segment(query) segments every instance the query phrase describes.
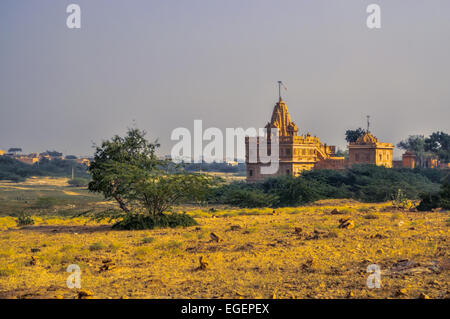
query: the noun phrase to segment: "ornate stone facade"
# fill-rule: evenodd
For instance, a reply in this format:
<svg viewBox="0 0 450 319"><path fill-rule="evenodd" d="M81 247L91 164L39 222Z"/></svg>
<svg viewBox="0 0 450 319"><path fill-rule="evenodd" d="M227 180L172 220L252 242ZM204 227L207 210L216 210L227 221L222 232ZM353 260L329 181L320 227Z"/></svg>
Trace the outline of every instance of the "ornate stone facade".
<svg viewBox="0 0 450 319"><path fill-rule="evenodd" d="M291 120L286 103L280 98L274 107L271 119L265 127L267 131L267 136L270 136L270 129L277 129L279 133L279 164L278 171L272 175L261 174L261 168L267 164L263 164L260 159L260 139L255 143L249 143L250 139L246 136L246 159L247 181L262 181L268 177L284 175L296 176L300 175L302 171L314 169L343 169L354 164L369 164L382 165L388 167L393 167L393 144L389 143L382 143L368 131L355 142L348 145L349 151L349 159L335 156L335 146L329 146L319 140L319 138L308 133L305 135L298 135L299 130L296 124ZM249 154L257 154L257 160L253 164L249 159ZM267 147L268 148L267 155L270 155L270 141Z"/></svg>
<svg viewBox="0 0 450 319"><path fill-rule="evenodd" d="M274 128L278 129L279 135L279 167L278 172L272 175L265 175L261 174L261 167L268 164L260 163L259 156L259 144L255 144L256 149L254 153L258 154L258 160L255 164L249 162L250 147L249 138L246 138L246 155L247 181L260 181L271 176L287 175L298 176L303 170L312 170L319 162L326 168L344 168L344 157L335 157L335 146L328 146L320 141L318 137L309 134L298 136L298 128L296 124L292 122L285 102L281 98L275 106L273 111L271 121L265 127L270 133L270 129Z"/></svg>
<svg viewBox="0 0 450 319"><path fill-rule="evenodd" d="M349 150L349 154L348 163L350 166L356 164L373 164L393 168L393 150L394 146L390 143L383 143L379 142L377 138L367 131L366 133L358 138L357 141L353 142L348 145Z"/></svg>

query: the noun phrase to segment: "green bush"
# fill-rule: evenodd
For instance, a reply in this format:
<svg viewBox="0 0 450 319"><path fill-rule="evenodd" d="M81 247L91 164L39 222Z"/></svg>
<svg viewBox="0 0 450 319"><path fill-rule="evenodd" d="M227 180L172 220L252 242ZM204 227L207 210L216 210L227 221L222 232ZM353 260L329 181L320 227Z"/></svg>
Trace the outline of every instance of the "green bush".
<svg viewBox="0 0 450 319"><path fill-rule="evenodd" d="M0 156L0 180L11 180L15 182L24 181L27 177L36 176L70 176L73 168L76 175L81 177L88 178L87 167L82 164L75 164L71 161L59 159L50 160L44 159L37 163L31 165L23 163L9 156Z"/></svg>
<svg viewBox="0 0 450 319"><path fill-rule="evenodd" d="M92 251L96 251L105 249L106 247L105 245L99 242L95 242L97 243L94 243L89 246L89 250Z"/></svg>
<svg viewBox="0 0 450 319"><path fill-rule="evenodd" d="M425 193L421 195L421 201L417 208L420 211L429 211L437 208L450 209L450 174L447 173L447 176L442 179L442 184L440 192L431 192Z"/></svg>
<svg viewBox="0 0 450 319"><path fill-rule="evenodd" d="M170 213L172 214L161 214L156 216L139 214L131 214L126 216L120 221L113 225L113 229L128 230L134 230L153 229L157 227L164 228L168 227L173 228L180 226L185 227L196 225L198 225L194 218L186 214Z"/></svg>
<svg viewBox="0 0 450 319"><path fill-rule="evenodd" d="M436 194L430 193L426 193L428 194L423 194L421 197L421 201L417 208L418 211L430 211L439 207L440 205L440 199L441 201L439 194L435 193Z"/></svg>
<svg viewBox="0 0 450 319"><path fill-rule="evenodd" d="M75 187L87 187L89 183L89 180L84 178L82 178L76 177L78 178L70 179L68 182L69 185Z"/></svg>
<svg viewBox="0 0 450 319"><path fill-rule="evenodd" d="M147 243L151 243L155 241L155 238L151 237L145 237L144 239L143 237L142 243L147 244Z"/></svg>
<svg viewBox="0 0 450 319"><path fill-rule="evenodd" d="M421 193L435 193L439 191L439 184L444 173L436 169L395 169L372 165L355 165L354 167L344 170L315 170L303 172L301 176L297 177L284 176L267 178L263 183L250 183L234 182L217 188L209 198L210 202L250 208L257 207L269 207L301 205L321 199L336 198L351 198L365 202L381 202L391 200L398 197L400 189L402 205L407 206L408 200L419 199ZM450 198L448 189L445 197Z"/></svg>
<svg viewBox="0 0 450 319"><path fill-rule="evenodd" d="M440 205L443 209L447 209L450 210L450 174L449 174L444 178L440 194Z"/></svg>
<svg viewBox="0 0 450 319"><path fill-rule="evenodd" d="M17 226L21 226L32 225L35 223L33 218L29 215L27 215L23 213L24 214L19 215L16 221L17 225Z"/></svg>

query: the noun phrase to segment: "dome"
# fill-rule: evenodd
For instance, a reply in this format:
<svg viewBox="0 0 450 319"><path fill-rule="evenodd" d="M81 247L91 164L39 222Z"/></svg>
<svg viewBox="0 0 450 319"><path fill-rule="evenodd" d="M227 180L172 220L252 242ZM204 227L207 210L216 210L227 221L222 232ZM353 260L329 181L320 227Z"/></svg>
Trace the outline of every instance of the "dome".
<svg viewBox="0 0 450 319"><path fill-rule="evenodd" d="M358 138L355 143L358 144L376 144L378 141L378 139L370 133L368 132L366 132L366 133Z"/></svg>

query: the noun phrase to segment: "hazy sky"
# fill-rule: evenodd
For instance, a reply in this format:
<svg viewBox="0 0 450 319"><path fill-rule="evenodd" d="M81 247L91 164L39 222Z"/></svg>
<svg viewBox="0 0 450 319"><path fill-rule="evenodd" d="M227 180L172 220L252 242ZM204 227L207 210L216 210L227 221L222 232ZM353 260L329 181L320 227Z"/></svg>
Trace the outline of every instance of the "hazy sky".
<svg viewBox="0 0 450 319"><path fill-rule="evenodd" d="M372 118L372 132L382 141L395 143L411 134L428 134L437 130L450 131L450 0L371 1L355 0L188 0L141 0L75 0L69 1L39 0L0 0L0 149L18 146L27 152L55 149L67 154L92 155L92 143L124 132L134 123L147 131L151 139L158 138L162 144L161 154L169 153L174 142L170 141L170 132L177 127L192 128L194 119L202 119L204 127L263 127L270 118L277 95L276 80L284 80L289 90L283 94L291 115L302 133L310 132L326 143L345 147L344 133L347 128L365 127L365 115L370 114ZM366 27L366 6L374 2L381 6L382 29L371 30ZM81 6L81 30L68 29L66 25L66 6L75 2Z"/></svg>

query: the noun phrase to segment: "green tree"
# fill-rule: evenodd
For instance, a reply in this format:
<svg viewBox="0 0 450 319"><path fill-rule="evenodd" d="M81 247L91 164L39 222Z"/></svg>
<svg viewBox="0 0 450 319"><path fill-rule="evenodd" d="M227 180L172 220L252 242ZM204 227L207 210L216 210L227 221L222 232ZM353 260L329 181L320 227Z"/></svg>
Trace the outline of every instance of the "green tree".
<svg viewBox="0 0 450 319"><path fill-rule="evenodd" d="M343 157L348 158L348 150L342 150L338 148L338 150L336 152L335 156L339 157Z"/></svg>
<svg viewBox="0 0 450 319"><path fill-rule="evenodd" d="M361 128L359 128L355 130L347 130L345 133L346 138L345 138L348 143L355 142L361 136L365 134L365 130Z"/></svg>
<svg viewBox="0 0 450 319"><path fill-rule="evenodd" d="M445 209L450 210L450 172L443 180L441 188L440 197L440 201L441 207Z"/></svg>
<svg viewBox="0 0 450 319"><path fill-rule="evenodd" d="M398 147L405 150L413 152L416 156L416 158L419 167L425 167L425 163L426 159L430 157L431 154L428 152L426 152L425 143L425 137L422 135L411 135L406 139L401 141L397 144L397 148Z"/></svg>
<svg viewBox="0 0 450 319"><path fill-rule="evenodd" d="M188 173L180 166L174 165L167 161L158 159L154 152L159 145L157 142L151 143L146 140L144 132L137 129L129 129L125 137L115 136L110 140L104 141L101 146L97 147L94 158L89 168L92 178L89 184L89 190L103 194L106 199L114 199L125 214L142 214L154 217L161 215L166 211L170 210L173 205L187 201L201 201L205 199L210 187L215 184L214 178L208 175Z"/></svg>
<svg viewBox="0 0 450 319"><path fill-rule="evenodd" d="M15 154L20 153L22 152L22 148L14 147L15 148L10 148L8 149L8 153L12 153Z"/></svg>
<svg viewBox="0 0 450 319"><path fill-rule="evenodd" d="M430 152L436 155L441 161L446 162L450 162L450 135L443 132L438 131L433 133L424 141L425 145L424 144L425 151Z"/></svg>

